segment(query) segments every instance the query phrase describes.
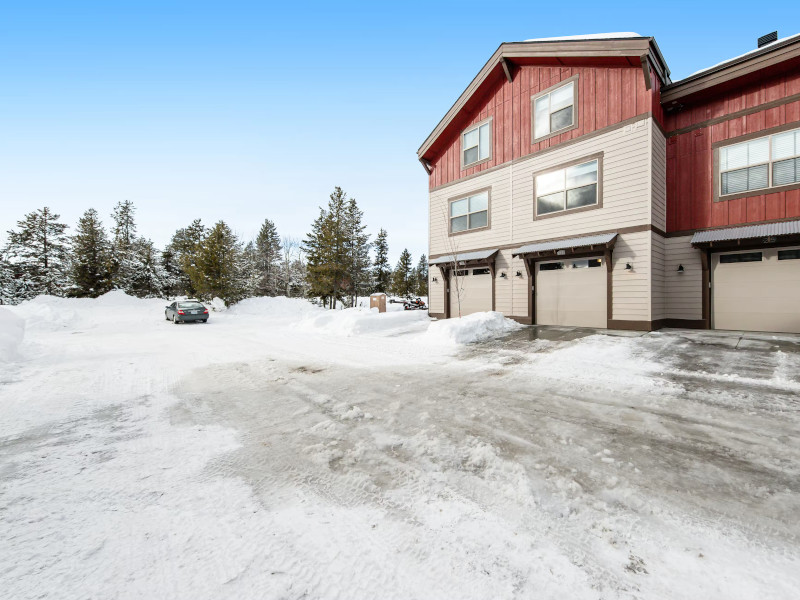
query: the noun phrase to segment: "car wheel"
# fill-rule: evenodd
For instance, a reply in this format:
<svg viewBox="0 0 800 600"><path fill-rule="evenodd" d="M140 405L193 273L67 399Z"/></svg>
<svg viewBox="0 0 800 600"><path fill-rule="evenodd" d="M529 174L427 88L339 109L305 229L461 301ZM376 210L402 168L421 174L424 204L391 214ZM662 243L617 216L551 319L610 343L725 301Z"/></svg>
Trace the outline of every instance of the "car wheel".
<svg viewBox="0 0 800 600"><path fill-rule="evenodd" d="M165 320L169 321L169 318L165 310Z"/></svg>
<svg viewBox="0 0 800 600"><path fill-rule="evenodd" d="M203 323L207 323L208 320L207 319L203 319L202 322Z"/></svg>
<svg viewBox="0 0 800 600"><path fill-rule="evenodd" d="M173 314L173 319L172 317L173 324L177 325L179 322Z"/></svg>

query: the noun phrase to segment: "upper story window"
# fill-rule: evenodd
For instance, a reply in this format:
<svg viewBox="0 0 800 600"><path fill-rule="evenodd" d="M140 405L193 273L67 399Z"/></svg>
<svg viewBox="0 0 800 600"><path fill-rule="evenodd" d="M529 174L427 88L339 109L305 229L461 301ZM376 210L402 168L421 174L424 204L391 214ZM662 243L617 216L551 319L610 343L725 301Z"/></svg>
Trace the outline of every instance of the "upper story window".
<svg viewBox="0 0 800 600"><path fill-rule="evenodd" d="M539 94L532 97L533 127L532 143L534 143L577 127L577 116L576 112L577 100L577 76L550 88Z"/></svg>
<svg viewBox="0 0 800 600"><path fill-rule="evenodd" d="M461 197L450 201L450 234L488 227L489 190L487 189L465 197Z"/></svg>
<svg viewBox="0 0 800 600"><path fill-rule="evenodd" d="M594 159L577 163L536 175L534 184L535 204L535 216L538 217L586 207L600 206L601 200L601 156Z"/></svg>
<svg viewBox="0 0 800 600"><path fill-rule="evenodd" d="M734 194L740 194L752 191L800 183L800 128L721 147L719 151L719 197Z"/></svg>
<svg viewBox="0 0 800 600"><path fill-rule="evenodd" d="M464 131L461 136L461 157L462 169L491 158L491 118Z"/></svg>

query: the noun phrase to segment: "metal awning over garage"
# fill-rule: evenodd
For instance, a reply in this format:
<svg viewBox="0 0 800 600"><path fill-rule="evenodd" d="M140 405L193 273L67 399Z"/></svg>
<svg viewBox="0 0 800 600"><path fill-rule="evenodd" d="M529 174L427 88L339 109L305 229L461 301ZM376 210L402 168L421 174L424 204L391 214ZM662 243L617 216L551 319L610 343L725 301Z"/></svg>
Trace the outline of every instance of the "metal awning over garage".
<svg viewBox="0 0 800 600"><path fill-rule="evenodd" d="M602 234L536 243L523 246L513 251L511 256L541 256L566 254L566 251L581 252L596 250L604 250L613 247L618 234L615 232Z"/></svg>
<svg viewBox="0 0 800 600"><path fill-rule="evenodd" d="M460 265L487 263L493 260L499 249L484 250L469 252L459 253L442 256L429 260L429 265L433 266L451 264L456 262Z"/></svg>
<svg viewBox="0 0 800 600"><path fill-rule="evenodd" d="M728 247L745 241L750 244L761 242L765 244L779 241L778 238L787 238L790 242L792 237L800 237L800 220L743 226L701 231L696 232L691 239L691 244L696 247L710 248L716 244Z"/></svg>

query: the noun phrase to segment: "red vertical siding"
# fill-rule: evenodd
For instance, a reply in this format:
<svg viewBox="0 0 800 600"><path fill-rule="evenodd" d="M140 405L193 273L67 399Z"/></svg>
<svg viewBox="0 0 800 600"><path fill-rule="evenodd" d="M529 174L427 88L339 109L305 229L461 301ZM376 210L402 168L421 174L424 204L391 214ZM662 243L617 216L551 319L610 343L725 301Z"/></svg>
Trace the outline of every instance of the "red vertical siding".
<svg viewBox="0 0 800 600"><path fill-rule="evenodd" d="M436 187L567 141L638 115L649 113L658 102L653 100L653 91L645 89L642 67L557 67L534 65L518 66L511 83L504 79L488 90L478 100L478 107L468 114L461 129L451 136L444 150L432 161L433 171L430 176L430 187ZM578 75L578 128L535 144L531 144L531 96L575 75ZM460 168L460 131L488 117L492 117L492 159L484 163L464 170Z"/></svg>
<svg viewBox="0 0 800 600"><path fill-rule="evenodd" d="M800 216L800 192L794 191L769 194L755 194L751 197L713 202L713 187L714 177L712 144L782 125L796 122L800 128L800 100L770 108L669 137L667 149L667 231L679 231L733 225ZM742 86L693 106L686 107L682 112L665 115L664 120L668 132L697 125L711 119L721 118L735 112L773 102L800 92L800 73L792 73Z"/></svg>

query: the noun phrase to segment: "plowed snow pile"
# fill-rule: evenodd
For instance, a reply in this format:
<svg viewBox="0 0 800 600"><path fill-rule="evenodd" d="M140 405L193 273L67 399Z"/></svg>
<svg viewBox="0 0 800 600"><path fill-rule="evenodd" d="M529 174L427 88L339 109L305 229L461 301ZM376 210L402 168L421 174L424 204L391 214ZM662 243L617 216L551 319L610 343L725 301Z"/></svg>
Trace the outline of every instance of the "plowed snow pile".
<svg viewBox="0 0 800 600"><path fill-rule="evenodd" d="M506 334L523 327L519 323L504 317L500 312L481 312L457 318L438 321L431 324L425 337L426 341L434 343L455 344L467 344L486 340Z"/></svg>
<svg viewBox="0 0 800 600"><path fill-rule="evenodd" d="M22 341L24 334L24 323L23 319L17 316L8 309L0 307L0 362L9 361L16 356L18 347Z"/></svg>

